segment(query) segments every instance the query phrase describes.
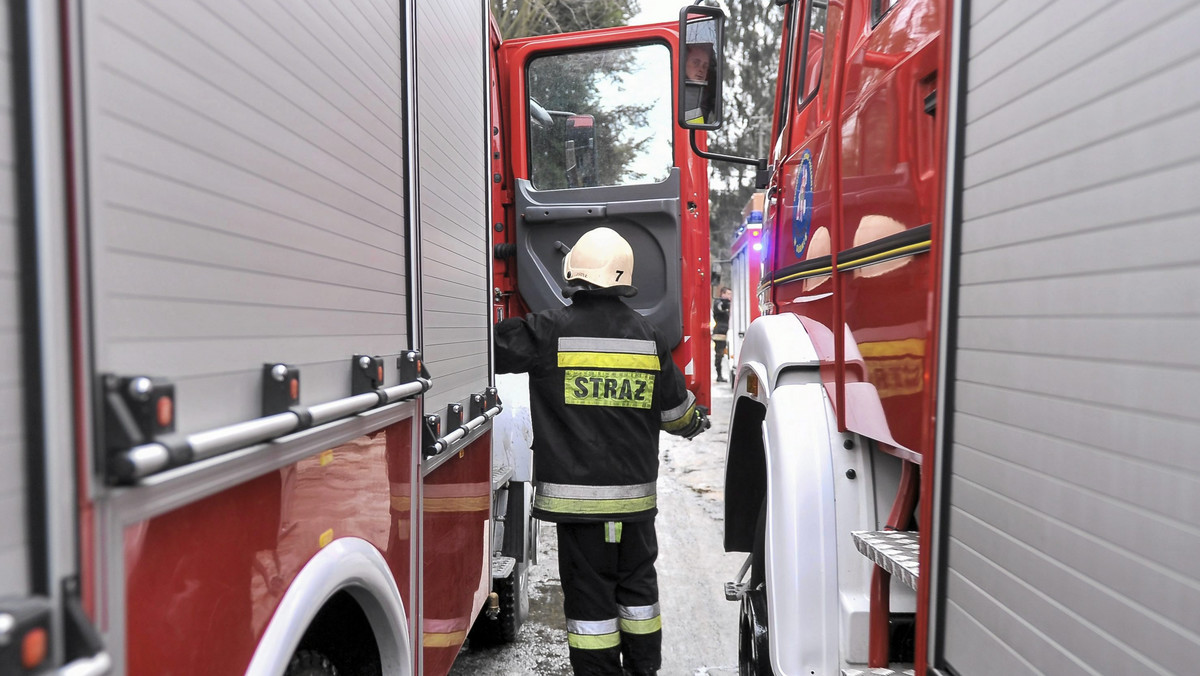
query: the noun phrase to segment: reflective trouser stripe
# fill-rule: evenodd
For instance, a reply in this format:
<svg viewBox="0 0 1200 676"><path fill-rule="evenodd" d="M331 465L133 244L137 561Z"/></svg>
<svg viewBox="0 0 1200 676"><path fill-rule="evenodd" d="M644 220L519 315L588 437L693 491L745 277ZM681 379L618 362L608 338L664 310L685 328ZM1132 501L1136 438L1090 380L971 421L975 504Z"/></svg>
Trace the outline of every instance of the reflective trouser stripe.
<svg viewBox="0 0 1200 676"><path fill-rule="evenodd" d="M604 523L605 531L605 543L620 543L622 530L622 522L610 522L612 521Z"/></svg>
<svg viewBox="0 0 1200 676"><path fill-rule="evenodd" d="M660 631L662 627L659 604L655 604L643 606L618 606L620 618L620 628L623 632L633 634L648 634Z"/></svg>
<svg viewBox="0 0 1200 676"><path fill-rule="evenodd" d="M576 649L593 650L599 650L613 648L620 645L619 627L617 617L607 620L593 621L567 620L568 638L569 646Z"/></svg>
<svg viewBox="0 0 1200 676"><path fill-rule="evenodd" d="M620 628L622 632L633 634L649 634L662 630L661 616L646 620L630 620L622 618L620 621Z"/></svg>
<svg viewBox="0 0 1200 676"><path fill-rule="evenodd" d="M568 632L568 642L570 647L578 649L589 650L600 650L618 647L620 644L620 634L616 632L610 634L598 635L581 635Z"/></svg>

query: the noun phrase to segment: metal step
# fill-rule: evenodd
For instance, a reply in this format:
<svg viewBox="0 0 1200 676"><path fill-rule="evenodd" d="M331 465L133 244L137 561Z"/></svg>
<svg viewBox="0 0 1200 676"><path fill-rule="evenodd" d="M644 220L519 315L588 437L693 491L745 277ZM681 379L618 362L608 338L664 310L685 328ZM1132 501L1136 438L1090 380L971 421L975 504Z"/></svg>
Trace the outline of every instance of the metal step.
<svg viewBox="0 0 1200 676"><path fill-rule="evenodd" d="M724 589L725 598L729 601L740 601L748 590L749 583L745 582L725 582Z"/></svg>
<svg viewBox="0 0 1200 676"><path fill-rule="evenodd" d="M915 676L913 668L889 668L849 668L841 670L842 676Z"/></svg>
<svg viewBox="0 0 1200 676"><path fill-rule="evenodd" d="M919 576L918 532L908 531L852 531L852 535L856 548L875 563L911 588L915 590Z"/></svg>
<svg viewBox="0 0 1200 676"><path fill-rule="evenodd" d="M493 491L497 490L508 482L513 475L514 471L512 467L497 465L493 466L491 483Z"/></svg>
<svg viewBox="0 0 1200 676"><path fill-rule="evenodd" d="M502 579L507 577L515 570L516 560L514 557L502 556L493 556L491 565L492 571L492 577L495 579Z"/></svg>

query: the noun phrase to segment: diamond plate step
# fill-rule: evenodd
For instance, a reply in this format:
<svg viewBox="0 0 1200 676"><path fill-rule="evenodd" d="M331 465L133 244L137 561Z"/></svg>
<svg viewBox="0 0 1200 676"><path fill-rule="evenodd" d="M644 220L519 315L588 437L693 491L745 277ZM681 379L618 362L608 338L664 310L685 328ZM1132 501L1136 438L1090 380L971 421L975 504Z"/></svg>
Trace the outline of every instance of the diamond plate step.
<svg viewBox="0 0 1200 676"><path fill-rule="evenodd" d="M911 531L853 531L851 534L857 549L868 558L908 586L915 590L919 576L918 551L918 533Z"/></svg>
<svg viewBox="0 0 1200 676"><path fill-rule="evenodd" d="M507 577L515 570L516 560L514 557L502 556L493 556L491 565L492 571L491 571L493 579L502 579Z"/></svg>
<svg viewBox="0 0 1200 676"><path fill-rule="evenodd" d="M849 669L841 669L842 676L915 676L914 669L910 668L906 669L880 668L866 668L862 669L854 668Z"/></svg>
<svg viewBox="0 0 1200 676"><path fill-rule="evenodd" d="M514 471L512 467L496 465L498 466L493 466L491 483L493 492L498 489L509 481L513 475Z"/></svg>

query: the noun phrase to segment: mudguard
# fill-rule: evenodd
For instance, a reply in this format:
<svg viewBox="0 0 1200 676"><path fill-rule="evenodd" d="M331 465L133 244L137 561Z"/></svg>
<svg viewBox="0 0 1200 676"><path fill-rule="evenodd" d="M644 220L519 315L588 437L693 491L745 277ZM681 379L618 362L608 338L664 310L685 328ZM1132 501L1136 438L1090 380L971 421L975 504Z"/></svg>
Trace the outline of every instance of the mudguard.
<svg viewBox="0 0 1200 676"><path fill-rule="evenodd" d="M795 314L763 316L752 322L745 334L739 353L735 389L738 396L751 396L765 404L766 398L774 388L780 373L786 369L818 369L820 361L817 352L809 333ZM753 372L767 387L759 389L757 396L746 391L745 378Z"/></svg>
<svg viewBox="0 0 1200 676"><path fill-rule="evenodd" d="M410 675L413 655L408 630L408 622L397 585L384 558L374 546L362 539L348 537L335 540L315 554L299 572L282 598L269 623L246 671L247 675L277 676L283 673L305 632L327 601L340 591L347 591L360 606L372 626L379 651L383 674Z"/></svg>
<svg viewBox="0 0 1200 676"><path fill-rule="evenodd" d="M839 665L838 644L838 532L834 498L835 484L830 441L836 436L836 425L829 413L824 388L812 370L797 375L811 376L773 388L762 428L768 480L765 552L768 624L771 637L788 637L770 641L771 660L776 674L833 674Z"/></svg>
<svg viewBox="0 0 1200 676"><path fill-rule="evenodd" d="M770 641L771 659L776 674L837 674L844 665L866 663L871 563L856 550L849 533L854 530L875 530L890 506L876 504L877 483L881 494L893 495L898 472L891 459L872 456L868 442L857 434L838 431L835 413L820 375L817 345L833 338L826 328L790 315L760 317L749 326L740 356L734 397L758 402L762 422L752 428L735 418L749 409L734 405L730 428L761 435L762 459L754 458L748 438L731 438L727 454L727 500L741 501L740 519L727 519L727 528L753 528L744 516L766 498L765 572L767 587L768 627L771 636L787 638ZM747 482L737 463L764 463L763 485ZM893 610L910 610L914 603L909 591L893 584ZM729 477L740 478L738 489L730 490Z"/></svg>

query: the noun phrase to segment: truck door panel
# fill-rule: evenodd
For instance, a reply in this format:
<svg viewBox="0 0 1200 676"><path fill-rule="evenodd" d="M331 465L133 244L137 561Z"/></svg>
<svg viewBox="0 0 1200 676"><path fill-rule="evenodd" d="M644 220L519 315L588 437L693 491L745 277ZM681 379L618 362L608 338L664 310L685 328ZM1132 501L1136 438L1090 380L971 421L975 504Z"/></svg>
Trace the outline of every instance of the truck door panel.
<svg viewBox="0 0 1200 676"><path fill-rule="evenodd" d="M524 299L532 310L537 311L564 306L569 302L563 295L562 261L569 246L590 229L603 225L619 232L631 245L635 253L634 280L639 294L628 300L629 304L650 320L673 347L683 336L681 305L681 268L678 242L680 237L679 172L673 168L670 176L662 183L625 187L602 187L544 191L535 191L530 182L522 179L517 182L516 213L521 225L518 234L517 267Z"/></svg>
<svg viewBox="0 0 1200 676"><path fill-rule="evenodd" d="M932 90L930 75L936 72L934 26L941 24L936 2L908 0L882 18L848 56L845 110L842 116L842 158L843 224L839 247L839 265L855 266L855 252L871 251L877 260L842 274L844 320L866 363L868 379L878 392L891 436L906 449L922 448L923 416L915 414L927 399L921 373L928 344L925 333L932 292L928 282L928 249L905 255L893 253L927 242L933 207L933 185L923 171L932 152L934 116L926 111L926 98ZM879 430L849 423L854 431L883 439Z"/></svg>
<svg viewBox="0 0 1200 676"><path fill-rule="evenodd" d="M681 250L682 227L681 172L674 161L671 51L661 40L629 44L628 36L623 44L598 43L590 49L547 53L527 49L519 76L525 96L510 102L513 119L524 121L528 147L514 150L525 155L527 170L515 180L516 258L521 296L533 312L564 306L562 264L565 253L584 232L599 226L611 227L628 240L636 253L632 283L639 291L628 303L651 321L673 347L684 338Z"/></svg>

